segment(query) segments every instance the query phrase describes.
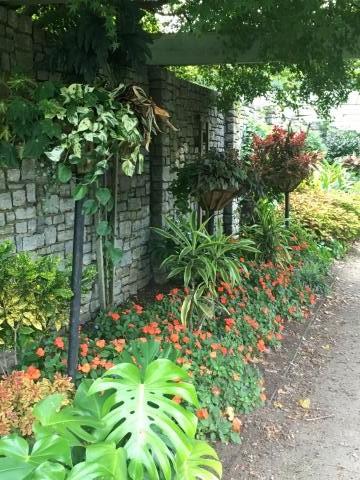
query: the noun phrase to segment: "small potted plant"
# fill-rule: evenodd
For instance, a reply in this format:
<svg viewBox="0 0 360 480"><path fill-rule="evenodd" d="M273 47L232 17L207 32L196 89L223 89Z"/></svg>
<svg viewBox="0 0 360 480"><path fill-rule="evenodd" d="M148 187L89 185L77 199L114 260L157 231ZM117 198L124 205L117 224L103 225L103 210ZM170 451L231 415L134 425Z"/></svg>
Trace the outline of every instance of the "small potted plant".
<svg viewBox="0 0 360 480"><path fill-rule="evenodd" d="M177 176L175 180L171 183L170 189L174 196L176 206L183 212L189 210L189 200L194 199L207 212L219 210L223 209L239 192L241 184L245 177L245 172L241 162L237 151L233 149L222 152L212 149L197 160L187 163L176 170Z"/></svg>

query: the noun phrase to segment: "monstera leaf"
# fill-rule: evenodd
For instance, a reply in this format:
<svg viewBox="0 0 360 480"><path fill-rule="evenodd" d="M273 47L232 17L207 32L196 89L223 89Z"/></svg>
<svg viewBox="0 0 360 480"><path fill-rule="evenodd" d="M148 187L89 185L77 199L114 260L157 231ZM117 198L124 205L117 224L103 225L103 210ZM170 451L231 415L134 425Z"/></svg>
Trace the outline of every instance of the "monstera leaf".
<svg viewBox="0 0 360 480"><path fill-rule="evenodd" d="M218 480L222 478L222 466L214 449L205 442L193 439L191 447L185 456L177 453L176 460L176 480Z"/></svg>
<svg viewBox="0 0 360 480"><path fill-rule="evenodd" d="M172 397L177 396L194 405L198 404L194 386L187 382L188 376L186 372L168 359L159 359L150 363L145 369L141 370L135 365L127 363L120 364L107 371L103 377L95 381L89 390L89 395L99 392L113 391L104 404L106 413L103 418L103 440L123 445L129 460L128 472L132 480L142 480L147 477L151 480L156 480L160 478L158 471L165 480L171 480L175 461L175 450L180 455L186 456L191 440L195 434L197 423L195 415L173 401Z"/></svg>
<svg viewBox="0 0 360 480"><path fill-rule="evenodd" d="M93 435L87 431L84 427L90 427L94 429L101 427L101 422L91 415L87 415L83 412L71 406L61 408L64 400L64 395L60 394L53 394L38 403L34 408L33 412L37 420L33 429L38 438L48 436L51 434L57 434L64 438L73 446L82 445L84 441L90 443L94 443L95 439Z"/></svg>
<svg viewBox="0 0 360 480"><path fill-rule="evenodd" d="M30 453L30 448L26 440L17 435L11 435L0 439L0 480L19 480L32 478L30 475L42 464L50 460L63 463L70 466L72 465L71 454L70 447L66 440L56 435L45 437L36 441Z"/></svg>

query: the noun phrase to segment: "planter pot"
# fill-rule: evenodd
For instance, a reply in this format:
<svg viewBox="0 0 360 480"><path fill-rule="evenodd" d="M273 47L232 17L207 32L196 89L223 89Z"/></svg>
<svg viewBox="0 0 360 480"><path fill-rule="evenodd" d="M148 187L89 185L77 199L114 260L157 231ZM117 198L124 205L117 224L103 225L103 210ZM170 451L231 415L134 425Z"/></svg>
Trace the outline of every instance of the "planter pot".
<svg viewBox="0 0 360 480"><path fill-rule="evenodd" d="M290 177L287 172L279 172L266 176L266 183L279 191L284 193L289 192L287 193L294 191L298 187L305 177L301 176L301 178L297 177L298 178Z"/></svg>
<svg viewBox="0 0 360 480"><path fill-rule="evenodd" d="M230 189L226 190L214 190L206 192L201 195L199 199L199 203L202 208L207 211L213 210L218 211L216 210L221 210L225 207L236 197L238 190L236 189Z"/></svg>

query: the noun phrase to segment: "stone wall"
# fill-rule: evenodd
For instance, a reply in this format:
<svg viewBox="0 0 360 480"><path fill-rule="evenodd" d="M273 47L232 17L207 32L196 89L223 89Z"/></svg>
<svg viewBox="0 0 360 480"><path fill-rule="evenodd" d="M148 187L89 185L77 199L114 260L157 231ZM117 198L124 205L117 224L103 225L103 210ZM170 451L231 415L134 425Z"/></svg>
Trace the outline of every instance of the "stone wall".
<svg viewBox="0 0 360 480"><path fill-rule="evenodd" d="M177 131L163 127L163 133L154 138L150 153L145 160L145 172L130 179L122 174L119 179L117 244L125 253L116 274L116 302L121 303L146 285L152 279L152 268L150 258L150 226L161 225L164 215L172 212L173 202L167 188L173 176L172 167L191 159L208 147L224 148L225 128L229 139L231 127L226 127L224 117L214 106L216 93L176 78L171 74L159 68L154 67L135 71L127 69L119 71L119 77L123 83L136 82L149 92L158 104L169 111ZM10 239L15 243L17 251L28 251L38 255L54 254L62 257L71 256L74 219L74 202L72 198L73 185L56 185L42 165L33 161L24 161L18 169L0 171L0 241ZM19 16L13 11L0 7L0 46L1 72L6 75L15 71L29 73L39 80L45 80L54 76L45 71L41 64L45 51L43 34L34 28L29 18ZM87 218L84 251L84 264L95 262L95 250L96 236L91 220ZM89 317L98 307L97 291L95 286L93 291L83 299L83 317Z"/></svg>

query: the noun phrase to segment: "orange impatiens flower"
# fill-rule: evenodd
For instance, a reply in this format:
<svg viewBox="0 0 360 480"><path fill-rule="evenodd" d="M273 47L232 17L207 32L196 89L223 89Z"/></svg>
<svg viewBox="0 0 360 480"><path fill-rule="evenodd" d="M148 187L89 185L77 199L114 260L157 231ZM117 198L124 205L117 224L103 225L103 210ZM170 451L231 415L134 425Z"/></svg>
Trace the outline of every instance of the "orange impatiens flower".
<svg viewBox="0 0 360 480"><path fill-rule="evenodd" d="M25 374L30 380L36 380L40 378L41 374L40 370L34 366L32 365L31 365L26 369Z"/></svg>
<svg viewBox="0 0 360 480"><path fill-rule="evenodd" d="M267 349L265 343L263 339L259 339L257 343L257 348L259 351L260 352L265 352Z"/></svg>
<svg viewBox="0 0 360 480"><path fill-rule="evenodd" d="M112 341L113 346L114 344L115 349L118 353L122 352L125 347L125 339L116 339Z"/></svg>
<svg viewBox="0 0 360 480"><path fill-rule="evenodd" d="M208 410L205 408L201 408L196 411L196 416L201 420L207 419L209 416Z"/></svg>
<svg viewBox="0 0 360 480"><path fill-rule="evenodd" d="M88 344L86 343L82 343L84 344L80 344L80 354L82 357L86 357L88 353Z"/></svg>
<svg viewBox="0 0 360 480"><path fill-rule="evenodd" d="M62 350L64 350L65 347L64 342L62 338L63 337L56 337L53 343L54 343L55 346Z"/></svg>
<svg viewBox="0 0 360 480"><path fill-rule="evenodd" d="M174 333L172 334L171 334L169 338L170 338L170 341L174 343L178 343L179 341L179 335Z"/></svg>
<svg viewBox="0 0 360 480"><path fill-rule="evenodd" d="M106 341L104 339L100 339L96 341L96 346L99 348L104 348L106 345Z"/></svg>
<svg viewBox="0 0 360 480"><path fill-rule="evenodd" d="M86 374L90 372L91 370L91 365L88 363L84 363L86 364L80 365L78 366L78 370L81 372Z"/></svg>
<svg viewBox="0 0 360 480"><path fill-rule="evenodd" d="M112 320L116 321L120 319L120 315L118 313L114 312L108 312L107 316L108 315L111 319L112 317Z"/></svg>
<svg viewBox="0 0 360 480"><path fill-rule="evenodd" d="M135 304L133 306L135 311L137 314L141 314L143 311L143 307L141 305Z"/></svg>
<svg viewBox="0 0 360 480"><path fill-rule="evenodd" d="M36 352L35 352L38 357L40 357L40 358L45 356L45 351L42 347L38 347L40 348L37 348Z"/></svg>
<svg viewBox="0 0 360 480"><path fill-rule="evenodd" d="M142 328L142 332L145 333L152 335L157 335L161 333L160 327L159 329L158 327L158 323L156 322L152 322Z"/></svg>
<svg viewBox="0 0 360 480"><path fill-rule="evenodd" d="M162 301L164 298L164 294L160 293L159 293L155 296L155 300L158 301Z"/></svg>

